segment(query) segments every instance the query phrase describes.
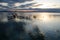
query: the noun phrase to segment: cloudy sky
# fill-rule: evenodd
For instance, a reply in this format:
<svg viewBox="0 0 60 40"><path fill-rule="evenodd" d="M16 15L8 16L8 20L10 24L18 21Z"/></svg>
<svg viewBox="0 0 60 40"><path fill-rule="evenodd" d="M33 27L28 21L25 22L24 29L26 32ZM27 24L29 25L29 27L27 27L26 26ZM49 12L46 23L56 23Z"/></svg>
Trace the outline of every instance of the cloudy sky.
<svg viewBox="0 0 60 40"><path fill-rule="evenodd" d="M0 9L7 9L11 8L16 9L22 9L35 8L44 8L42 9L47 8L60 8L60 0L0 0Z"/></svg>

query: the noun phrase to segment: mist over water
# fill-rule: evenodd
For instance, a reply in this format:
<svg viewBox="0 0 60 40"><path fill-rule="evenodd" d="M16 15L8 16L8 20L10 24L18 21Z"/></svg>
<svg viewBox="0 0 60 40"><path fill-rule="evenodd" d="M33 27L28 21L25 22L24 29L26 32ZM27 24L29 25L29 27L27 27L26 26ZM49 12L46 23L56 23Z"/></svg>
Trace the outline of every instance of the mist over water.
<svg viewBox="0 0 60 40"><path fill-rule="evenodd" d="M30 40L29 37L26 33L32 32L33 34L35 31L34 28L38 27L42 34L43 33L45 37L45 40L60 40L60 13L47 13L47 12L42 12L41 14L40 12L30 12L30 13L23 13L23 12L0 12L0 26L3 27L3 30L6 30L9 34L12 30L13 34L16 34L15 36L18 38L18 37L20 37L20 36L16 36L19 35L18 31L20 31L21 30L22 32L20 32L21 37L28 36L25 38L25 40ZM8 20L10 16L11 17L14 14L16 13L18 16L23 16L20 18L20 17L17 17L16 19ZM21 29L21 27L23 27L24 30ZM7 28L8 27L8 29L4 29L4 28ZM15 31L17 27L17 31ZM2 26L2 25L5 25L5 26ZM26 33L23 33L25 31ZM14 28L15 30L13 30ZM1 25L2 22L2 25ZM24 17L26 17L24 18ZM22 26L22 25L24 25ZM8 29L10 29L8 30ZM9 31L9 30L11 30ZM8 27L9 26L9 27ZM20 27L19 27L20 26ZM20 29L19 28L20 28ZM14 31L15 31L15 32ZM16 34L17 33L17 34ZM22 33L23 33L23 34ZM8 34L7 34L8 35ZM21 34L22 34L22 35ZM25 35L24 34L25 34ZM24 36L23 35L24 35Z"/></svg>

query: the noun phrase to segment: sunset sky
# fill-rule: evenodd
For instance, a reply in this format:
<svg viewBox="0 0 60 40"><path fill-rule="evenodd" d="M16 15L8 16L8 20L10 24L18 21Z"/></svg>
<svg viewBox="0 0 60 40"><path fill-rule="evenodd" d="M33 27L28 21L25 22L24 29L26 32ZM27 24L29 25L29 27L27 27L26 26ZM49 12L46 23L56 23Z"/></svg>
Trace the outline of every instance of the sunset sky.
<svg viewBox="0 0 60 40"><path fill-rule="evenodd" d="M42 9L47 8L60 8L60 0L0 0L0 9L6 9L10 8L17 9L22 9L35 8L44 8Z"/></svg>

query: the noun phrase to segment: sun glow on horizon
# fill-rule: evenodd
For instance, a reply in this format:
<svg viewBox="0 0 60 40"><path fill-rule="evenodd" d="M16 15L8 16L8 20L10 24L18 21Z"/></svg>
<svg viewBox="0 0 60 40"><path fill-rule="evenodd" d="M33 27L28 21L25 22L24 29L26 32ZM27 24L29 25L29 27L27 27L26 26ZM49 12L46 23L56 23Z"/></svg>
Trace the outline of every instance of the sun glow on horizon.
<svg viewBox="0 0 60 40"><path fill-rule="evenodd" d="M41 9L46 8L59 8L60 6L59 7L57 3L57 6L55 3L55 6L52 2L52 4L45 3L47 4L43 4L38 6L33 6L33 8L43 8ZM37 3L37 5L38 5L38 4Z"/></svg>
<svg viewBox="0 0 60 40"><path fill-rule="evenodd" d="M37 6L37 8L49 8L49 6L45 4L41 6Z"/></svg>
<svg viewBox="0 0 60 40"><path fill-rule="evenodd" d="M53 1L54 0L34 0L35 2L35 4L36 2L38 6L33 6L33 8L60 8L60 2L57 2L57 0ZM42 4L43 5L38 5L38 4Z"/></svg>
<svg viewBox="0 0 60 40"><path fill-rule="evenodd" d="M50 18L46 15L41 15L42 18L40 18L44 21L48 21L49 19Z"/></svg>
<svg viewBox="0 0 60 40"><path fill-rule="evenodd" d="M43 21L47 21L46 22L50 20L50 18L47 12L47 14L45 13L41 13L43 14L39 14L41 15L37 18Z"/></svg>

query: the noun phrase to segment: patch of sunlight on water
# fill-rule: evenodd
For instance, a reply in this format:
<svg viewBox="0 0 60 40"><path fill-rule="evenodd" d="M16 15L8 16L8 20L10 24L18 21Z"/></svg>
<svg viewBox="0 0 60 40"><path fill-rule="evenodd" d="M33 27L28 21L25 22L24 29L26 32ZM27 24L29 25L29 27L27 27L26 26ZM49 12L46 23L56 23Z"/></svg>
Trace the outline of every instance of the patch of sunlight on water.
<svg viewBox="0 0 60 40"><path fill-rule="evenodd" d="M17 22L22 21L18 18L13 19Z"/></svg>
<svg viewBox="0 0 60 40"><path fill-rule="evenodd" d="M6 18L4 18L0 21L3 22L8 22L8 19Z"/></svg>

